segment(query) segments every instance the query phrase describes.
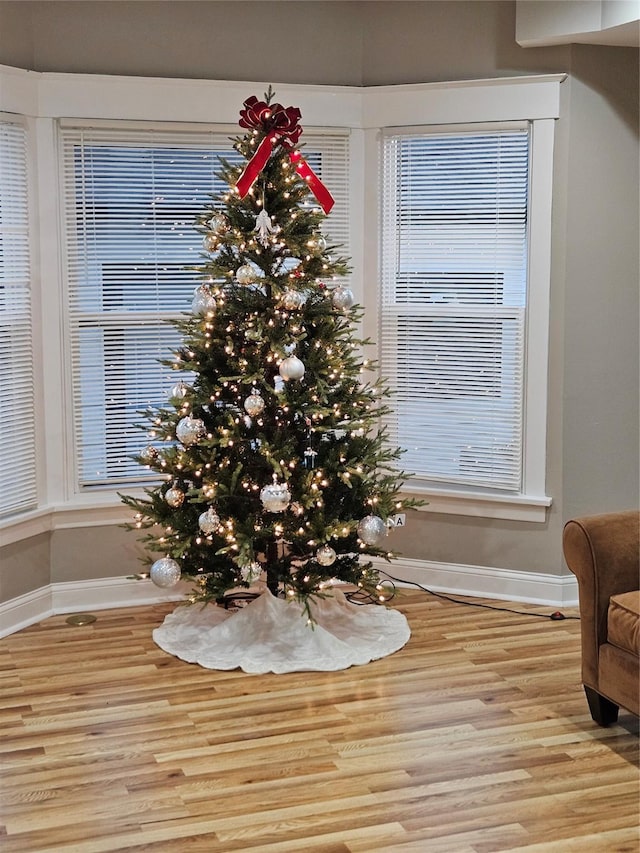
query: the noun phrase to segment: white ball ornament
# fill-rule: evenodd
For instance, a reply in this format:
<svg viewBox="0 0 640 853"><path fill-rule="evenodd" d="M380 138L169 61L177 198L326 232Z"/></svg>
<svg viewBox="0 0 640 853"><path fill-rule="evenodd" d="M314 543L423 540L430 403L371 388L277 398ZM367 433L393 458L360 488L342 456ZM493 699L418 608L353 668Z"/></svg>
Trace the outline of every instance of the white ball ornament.
<svg viewBox="0 0 640 853"><path fill-rule="evenodd" d="M265 509L270 512L276 513L284 511L288 506L291 500L291 496L286 483L273 482L264 486L260 493L260 498Z"/></svg>
<svg viewBox="0 0 640 853"><path fill-rule="evenodd" d="M181 575L181 570L179 565L176 561L169 557L164 557L154 562L150 569L150 578L155 585L162 588L167 588L176 585L180 579Z"/></svg>
<svg viewBox="0 0 640 853"><path fill-rule="evenodd" d="M156 448L152 445L149 445L141 451L140 455L143 461L147 462L151 462L157 459L159 454Z"/></svg>
<svg viewBox="0 0 640 853"><path fill-rule="evenodd" d="M214 312L216 308L216 302L215 298L207 286L203 285L195 289L191 307L192 314L199 316Z"/></svg>
<svg viewBox="0 0 640 853"><path fill-rule="evenodd" d="M353 292L348 288L339 285L332 291L332 305L338 310L344 311L350 309L353 305L355 300Z"/></svg>
<svg viewBox="0 0 640 853"><path fill-rule="evenodd" d="M261 395L256 391L254 391L244 400L244 408L248 415L252 417L255 417L263 411L265 407L265 402Z"/></svg>
<svg viewBox="0 0 640 853"><path fill-rule="evenodd" d="M326 567L331 566L335 561L337 556L335 551L330 545L323 545L316 551L316 559L319 564Z"/></svg>
<svg viewBox="0 0 640 853"><path fill-rule="evenodd" d="M179 421L176 427L176 437L185 447L189 447L203 437L206 431L204 422L198 418L192 418L189 414Z"/></svg>
<svg viewBox="0 0 640 853"><path fill-rule="evenodd" d="M359 522L357 529L357 533L360 539L367 545L375 545L387 534L387 527L383 519L378 516L368 515Z"/></svg>
<svg viewBox="0 0 640 853"><path fill-rule="evenodd" d="M206 535L213 533L220 525L220 519L212 507L209 507L206 511L199 516L199 521L198 521L200 530Z"/></svg>
<svg viewBox="0 0 640 853"><path fill-rule="evenodd" d="M173 508L179 508L183 503L185 499L185 493L178 486L173 486L165 492L164 498L167 504Z"/></svg>
<svg viewBox="0 0 640 853"><path fill-rule="evenodd" d="M184 399L187 395L189 388L184 382L180 381L172 387L170 394L172 398L180 399Z"/></svg>
<svg viewBox="0 0 640 853"><path fill-rule="evenodd" d="M244 264L238 268L235 274L236 281L241 285L249 285L255 282L257 277L256 272L252 266L248 264Z"/></svg>
<svg viewBox="0 0 640 853"><path fill-rule="evenodd" d="M302 361L295 356L291 355L282 361L279 367L279 371L280 375L284 381L297 380L302 379L305 373L305 367Z"/></svg>

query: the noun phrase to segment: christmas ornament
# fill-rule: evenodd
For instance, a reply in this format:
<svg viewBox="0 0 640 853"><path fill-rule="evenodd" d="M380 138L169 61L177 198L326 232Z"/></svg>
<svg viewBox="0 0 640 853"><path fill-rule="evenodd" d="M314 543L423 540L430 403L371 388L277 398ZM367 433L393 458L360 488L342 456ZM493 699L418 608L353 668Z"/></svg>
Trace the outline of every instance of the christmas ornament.
<svg viewBox="0 0 640 853"><path fill-rule="evenodd" d="M171 390L170 395L172 398L183 399L185 398L188 392L189 388L183 381L179 381Z"/></svg>
<svg viewBox="0 0 640 853"><path fill-rule="evenodd" d="M192 301L191 310L192 314L197 315L203 315L214 312L216 308L216 301L210 290L205 284L195 289L194 296Z"/></svg>
<svg viewBox="0 0 640 853"><path fill-rule="evenodd" d="M150 445L142 450L140 454L143 461L147 462L151 462L157 459L159 454L157 450L154 446Z"/></svg>
<svg viewBox="0 0 640 853"><path fill-rule="evenodd" d="M274 482L263 487L260 493L260 498L264 507L267 511L275 513L284 511L290 503L291 496L286 483L279 483L274 480Z"/></svg>
<svg viewBox="0 0 640 853"><path fill-rule="evenodd" d="M215 234L206 234L203 239L203 246L205 250L210 253L214 253L218 249L219 243L219 237Z"/></svg>
<svg viewBox="0 0 640 853"><path fill-rule="evenodd" d="M235 274L235 277L239 285L249 285L255 282L257 277L256 272L250 264L244 264L238 268Z"/></svg>
<svg viewBox="0 0 640 853"><path fill-rule="evenodd" d="M302 379L305 372L305 367L302 361L295 356L292 355L284 359L279 366L279 372L281 377L286 381Z"/></svg>
<svg viewBox="0 0 640 853"><path fill-rule="evenodd" d="M332 303L335 308L339 310L347 310L353 306L354 302L354 296L352 291L348 288L343 287L342 285L338 285L332 292Z"/></svg>
<svg viewBox="0 0 640 853"><path fill-rule="evenodd" d="M176 437L185 447L189 447L203 437L206 432L205 424L200 418L193 418L189 415L179 421L176 427Z"/></svg>
<svg viewBox="0 0 640 853"><path fill-rule="evenodd" d="M176 585L180 579L181 575L181 569L178 563L170 557L163 557L153 563L150 569L150 578L155 585L162 588L167 588Z"/></svg>
<svg viewBox="0 0 640 853"><path fill-rule="evenodd" d="M274 226L269 215L265 209L262 209L256 218L256 224L254 229L257 233L257 240L265 247L269 246L271 242L270 235L278 229Z"/></svg>
<svg viewBox="0 0 640 853"><path fill-rule="evenodd" d="M217 212L212 215L207 224L209 228L216 236L220 236L226 231L228 226L226 217L221 213Z"/></svg>
<svg viewBox="0 0 640 853"><path fill-rule="evenodd" d="M337 556L335 551L330 545L322 545L316 552L316 559L319 564L326 567L332 565L335 561Z"/></svg>
<svg viewBox="0 0 640 853"><path fill-rule="evenodd" d="M240 571L242 579L247 583L250 584L259 579L262 572L262 566L257 562L253 562L248 565L241 567Z"/></svg>
<svg viewBox="0 0 640 853"><path fill-rule="evenodd" d="M207 536L217 530L220 524L220 519L211 506L206 511L199 516L198 524L201 531Z"/></svg>
<svg viewBox="0 0 640 853"><path fill-rule="evenodd" d="M383 519L377 516L369 515L361 520L357 527L357 533L360 539L367 545L375 545L387 534L387 527Z"/></svg>
<svg viewBox="0 0 640 853"><path fill-rule="evenodd" d="M164 498L167 504L173 508L179 508L183 503L185 499L185 493L178 486L174 485L165 492Z"/></svg>
<svg viewBox="0 0 640 853"><path fill-rule="evenodd" d="M328 214L334 203L333 197L295 147L302 132L299 122L301 114L299 109L292 106L285 108L279 103L269 104L252 96L244 101L244 109L240 111L240 127L262 131L266 134L235 185L240 198L244 198L268 161L276 145L284 145L289 152L289 157L296 171L303 179L316 197L325 213Z"/></svg>
<svg viewBox="0 0 640 853"><path fill-rule="evenodd" d="M264 410L265 402L261 395L255 390L244 400L244 408L249 416L254 417L260 414Z"/></svg>
<svg viewBox="0 0 640 853"><path fill-rule="evenodd" d="M287 290L282 297L282 304L285 309L290 311L299 309L304 306L306 299L305 294L299 291Z"/></svg>

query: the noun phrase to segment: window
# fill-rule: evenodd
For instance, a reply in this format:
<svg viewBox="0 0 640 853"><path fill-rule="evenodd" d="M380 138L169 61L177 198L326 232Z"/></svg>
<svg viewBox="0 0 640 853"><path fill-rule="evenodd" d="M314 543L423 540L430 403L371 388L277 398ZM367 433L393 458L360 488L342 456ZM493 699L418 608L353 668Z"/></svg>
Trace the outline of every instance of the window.
<svg viewBox="0 0 640 853"><path fill-rule="evenodd" d="M391 441L405 449L402 465L426 486L519 495L525 492L525 421L526 347L528 326L531 130L530 123L509 127L394 131L384 135L380 360L382 373L390 379L394 391L393 414L386 419Z"/></svg>
<svg viewBox="0 0 640 853"><path fill-rule="evenodd" d="M165 402L176 376L159 363L178 342L178 335L164 320L188 310L198 277L185 267L200 263L201 237L194 229L195 216L203 210L210 196L223 188L217 176L219 154L231 161L236 156L229 138L237 129L168 129L94 127L63 124L61 128L65 209L69 339L76 469L76 481L80 487L111 486L140 481L141 469L130 457L141 449L145 436L134 426L142 409ZM330 188L337 202L328 223L331 241L346 244L348 235L348 134L306 132L305 157Z"/></svg>
<svg viewBox="0 0 640 853"><path fill-rule="evenodd" d="M37 502L34 397L30 287L28 177L27 170L27 135L25 127L10 120L0 118L0 466L2 486L0 490L0 518L34 508Z"/></svg>

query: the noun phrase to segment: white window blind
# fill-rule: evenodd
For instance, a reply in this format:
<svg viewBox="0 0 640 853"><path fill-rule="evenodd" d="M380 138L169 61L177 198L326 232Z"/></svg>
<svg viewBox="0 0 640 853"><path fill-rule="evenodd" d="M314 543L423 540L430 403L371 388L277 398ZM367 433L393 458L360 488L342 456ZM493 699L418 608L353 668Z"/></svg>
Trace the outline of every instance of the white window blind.
<svg viewBox="0 0 640 853"><path fill-rule="evenodd" d="M27 132L22 125L0 118L0 483L0 517L34 508L37 503L36 461L30 282L27 147Z"/></svg>
<svg viewBox="0 0 640 853"><path fill-rule="evenodd" d="M391 441L406 449L401 465L422 480L444 487L488 488L517 494L522 489L524 353L527 301L527 241L529 166L529 132L527 128L492 131L390 133L384 137L382 267L380 351L381 370L394 387L393 414L386 419Z"/></svg>
<svg viewBox="0 0 640 853"><path fill-rule="evenodd" d="M179 130L82 127L64 123L60 129L66 229L66 267L76 478L79 487L108 486L141 481L142 468L129 458L143 447L146 437L133 426L141 420L138 413L150 405L165 404L176 376L157 362L179 343L177 334L164 320L188 311L198 275L185 267L201 263L202 237L194 230L195 219L214 194L224 188L216 174L219 170L218 154L231 161L237 158L229 137L237 135L237 128ZM343 133L304 132L304 155L337 200L327 227L330 241L348 244L348 136Z"/></svg>

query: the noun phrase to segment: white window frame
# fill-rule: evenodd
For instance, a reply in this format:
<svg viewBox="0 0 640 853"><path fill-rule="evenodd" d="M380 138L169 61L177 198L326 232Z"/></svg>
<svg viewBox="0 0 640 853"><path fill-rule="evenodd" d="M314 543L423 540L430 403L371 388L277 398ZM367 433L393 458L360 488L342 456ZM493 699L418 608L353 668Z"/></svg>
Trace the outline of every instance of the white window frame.
<svg viewBox="0 0 640 853"><path fill-rule="evenodd" d="M64 312L67 374L66 379L72 411L72 428L67 436L68 457L73 460L72 480L74 493L81 494L91 491L135 490L148 485L150 477L143 468L128 464L135 478L111 478L106 472L92 481L83 459L95 457L99 466L105 469L117 463L108 446L99 449L101 434L115 429L132 430L134 422L142 419L133 415L127 424L112 423L106 415L100 424L96 419L100 409L93 404L92 429L83 436L85 393L82 385L106 386L111 374L97 364L83 369L80 354L80 328L87 321L100 338L100 331L124 334L127 328L152 329L153 339L166 337L166 348L158 347L155 358L171 356L170 340L176 337L168 325L164 336L160 323L189 310L189 296L182 307L156 311L128 310L126 304L118 311L94 309L88 313L81 308L80 301L90 299L98 306L103 292L98 278L91 290L91 274L81 265L84 252L80 244L76 245L76 178L74 152L84 150L84 137L89 148L104 146L123 150L181 148L188 150L210 149L222 154L233 153L231 138L238 135L238 126L226 125L97 122L64 119L59 122L61 220L63 232L63 249L70 255L63 263L65 298ZM324 168L316 171L334 191L336 218L328 220L325 230L332 242L347 243L350 216L348 181L349 133L346 129L321 129L308 130L304 136L306 156L311 157L316 151L327 156ZM150 401L155 405L164 405L174 381L166 368L159 368L150 356L150 368L155 383L161 383L166 397ZM195 253L190 262L199 265L201 240L190 223L179 227L184 231L193 229L192 240ZM128 455L139 452L148 441L143 432L129 439ZM91 255L96 261L105 255L92 247ZM191 212L193 220L204 208L204 202ZM149 402L141 398L135 408L140 411ZM133 375L134 383L145 377L145 373ZM89 220L90 239L96 235ZM192 273L193 287L198 284L197 275ZM219 171L218 163L213 161L213 171ZM155 257L149 256L150 263L155 263ZM118 258L131 254L124 251Z"/></svg>
<svg viewBox="0 0 640 853"><path fill-rule="evenodd" d="M33 210L34 187L33 174L33 145L30 123L26 117L0 112L0 125L6 129L9 156L18 155L11 163L17 170L6 169L7 184L6 213L17 213L21 219L4 219L0 224L1 236L8 241L9 249L19 247L17 258L10 249L3 251L3 261L6 265L7 281L11 284L14 273L23 279L23 284L16 288L16 306L11 309L13 286L2 297L7 309L6 320L10 343L9 360L16 352L21 355L17 373L4 383L2 394L9 396L1 411L0 441L4 459L0 521L10 524L14 517L31 512L38 507L39 499L38 434L36 426L35 343L38 330L34 322L34 309L33 278L35 232ZM11 179L17 175L21 180L19 184ZM20 245L25 248L20 254Z"/></svg>
<svg viewBox="0 0 640 853"><path fill-rule="evenodd" d="M528 258L528 302L525 333L523 421L523 471L522 490L518 493L507 493L496 490L434 485L410 478L405 485L406 494L426 500L425 512L537 522L544 522L552 499L546 492L547 401L551 256L551 221L554 130L559 111L559 78L546 81L532 79L494 81L473 81L468 84L437 84L427 87L393 87L396 94L394 100L371 102L371 122L380 122L381 129L423 131L499 125L525 121L531 123L529 245ZM375 164L380 171L382 156L382 138L379 130L368 130L369 140L366 154L370 169ZM379 340L380 310L376 295L367 303L369 336ZM377 219L371 217L367 232L381 234L382 205L380 180ZM382 248L369 239L370 253L378 252L377 265L369 264L370 271L380 283L382 266L379 254ZM422 114L424 121L415 121ZM386 116L393 120L385 124Z"/></svg>

